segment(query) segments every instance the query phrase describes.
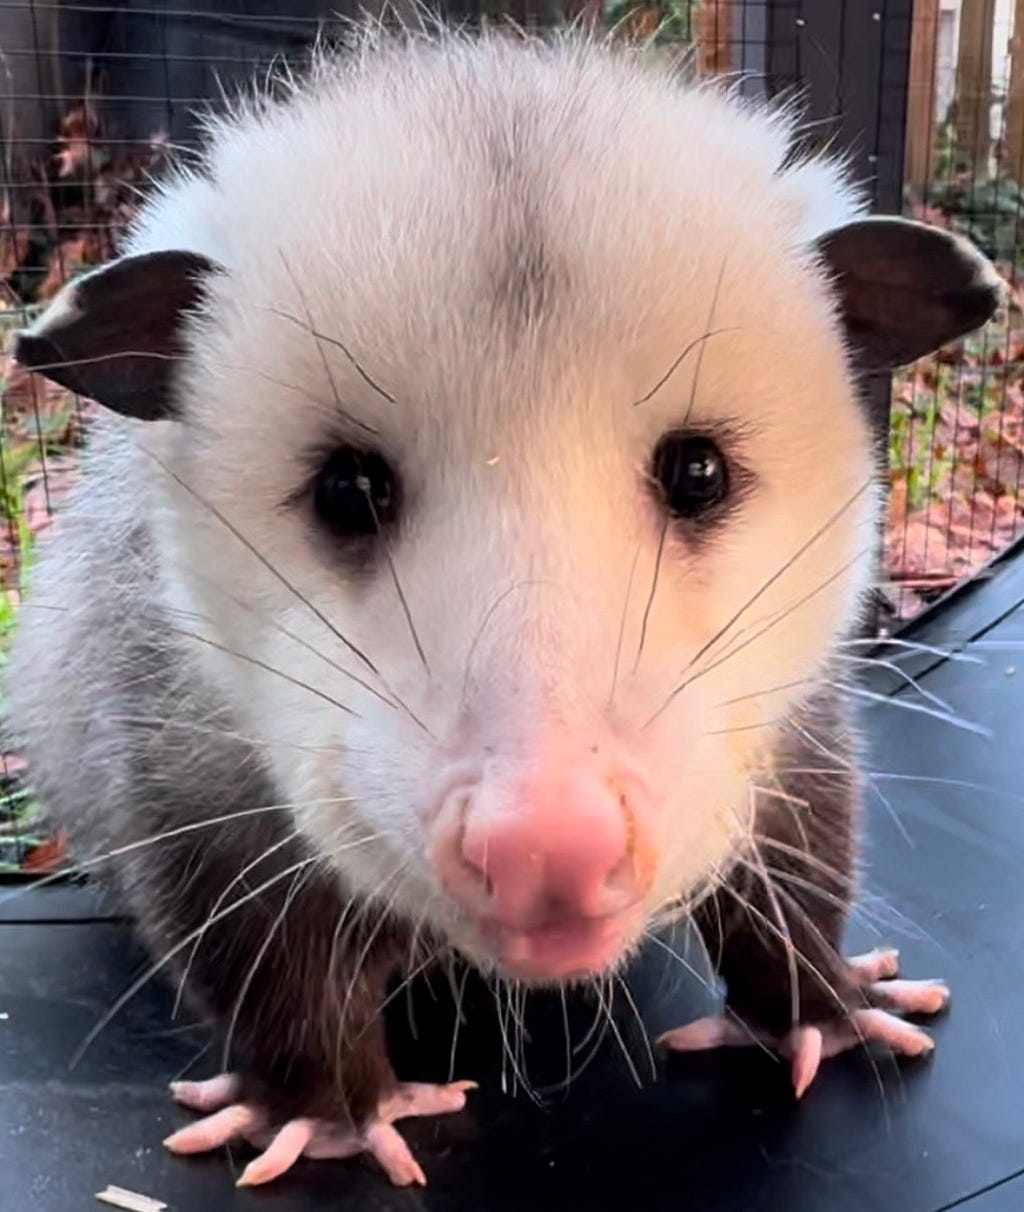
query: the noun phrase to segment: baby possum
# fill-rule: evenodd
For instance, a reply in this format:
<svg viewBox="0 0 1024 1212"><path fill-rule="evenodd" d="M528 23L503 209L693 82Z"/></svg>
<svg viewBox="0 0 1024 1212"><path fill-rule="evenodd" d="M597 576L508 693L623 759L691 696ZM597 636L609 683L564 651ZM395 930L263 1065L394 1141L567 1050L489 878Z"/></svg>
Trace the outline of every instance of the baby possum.
<svg viewBox="0 0 1024 1212"><path fill-rule="evenodd" d="M678 1050L766 1040L790 1060L798 1095L826 1056L868 1039L910 1056L930 1050L930 1037L898 1015L942 1008L944 985L896 980L893 952L846 961L839 951L857 863L857 746L842 690L842 653L872 585L882 496L876 477L878 426L861 388L866 374L907 362L985 323L1002 299L993 268L956 236L897 218L868 218L840 163L794 155L794 117L745 103L721 87L685 85L641 54L578 33L550 38L368 32L355 52L321 59L307 78L213 120L202 164L178 169L143 208L120 259L71 283L15 347L21 363L103 404L79 488L36 567L6 674L11 727L41 795L83 856L99 856L159 962L199 1012L228 1031L232 1073L174 1089L202 1117L166 1141L181 1154L244 1138L262 1150L241 1181L267 1182L300 1158L372 1153L397 1184L424 1179L394 1120L461 1108L470 1084L404 1085L389 1064L379 1010L389 983L438 950L518 982L558 986L615 970L670 915L690 914L705 934L728 989L728 1018L696 1022L663 1038Z"/></svg>

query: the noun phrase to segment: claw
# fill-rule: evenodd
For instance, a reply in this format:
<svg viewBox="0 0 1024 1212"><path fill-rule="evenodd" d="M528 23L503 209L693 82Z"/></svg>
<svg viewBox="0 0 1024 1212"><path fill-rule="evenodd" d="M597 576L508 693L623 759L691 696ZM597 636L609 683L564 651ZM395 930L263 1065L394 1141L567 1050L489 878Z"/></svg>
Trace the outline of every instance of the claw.
<svg viewBox="0 0 1024 1212"><path fill-rule="evenodd" d="M421 1167L416 1161L404 1139L391 1124L379 1121L366 1130L365 1137L368 1150L374 1157L395 1186L407 1186L415 1184L426 1187L426 1177Z"/></svg>
<svg viewBox="0 0 1024 1212"><path fill-rule="evenodd" d="M792 1078L795 1095L797 1100L801 1099L816 1077L823 1057L824 1045L824 1037L821 1029L814 1027L806 1027L797 1029L791 1064Z"/></svg>

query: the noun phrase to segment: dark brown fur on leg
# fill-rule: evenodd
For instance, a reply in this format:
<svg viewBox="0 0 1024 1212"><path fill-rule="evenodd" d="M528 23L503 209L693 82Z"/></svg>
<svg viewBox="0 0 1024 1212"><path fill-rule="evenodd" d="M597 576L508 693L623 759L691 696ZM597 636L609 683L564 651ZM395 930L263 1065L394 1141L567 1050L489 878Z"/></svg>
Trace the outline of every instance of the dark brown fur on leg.
<svg viewBox="0 0 1024 1212"><path fill-rule="evenodd" d="M230 1031L230 1064L240 1080L238 1101L257 1104L274 1124L299 1116L350 1123L358 1130L397 1085L388 1057L380 1011L388 979L405 956L408 942L396 928L347 904L335 875L319 860L301 866L312 855L283 814L273 813L198 830L151 848L137 868L138 883L130 887L131 869L119 873L142 934L157 960L188 939L165 971L184 983L185 1002L218 1028ZM204 924L223 913L199 935ZM226 809L209 809L212 818Z"/></svg>
<svg viewBox="0 0 1024 1212"><path fill-rule="evenodd" d="M755 851L747 852L731 871L726 885L698 910L698 924L727 987L727 1003L731 1012L756 1032L779 1037L794 1025L793 969L796 965L797 1022L822 1024L846 1017L848 1012L866 1002L839 950L855 888L856 842L859 789L854 760L855 744L839 695L827 693L817 697L789 727L776 746L766 769L756 777Z"/></svg>

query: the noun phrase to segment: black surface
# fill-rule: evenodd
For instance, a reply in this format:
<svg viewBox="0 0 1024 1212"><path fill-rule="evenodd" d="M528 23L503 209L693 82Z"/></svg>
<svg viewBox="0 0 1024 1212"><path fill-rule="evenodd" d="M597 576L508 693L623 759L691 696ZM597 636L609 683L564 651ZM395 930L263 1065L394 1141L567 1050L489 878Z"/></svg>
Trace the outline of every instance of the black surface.
<svg viewBox="0 0 1024 1212"><path fill-rule="evenodd" d="M930 662L920 686L965 720L960 727L911 708L936 708L912 686L868 710L875 794L869 795L868 889L852 931L851 946L891 941L901 948L906 976L943 976L953 985L953 1008L933 1029L939 1046L930 1061L901 1065L860 1054L831 1061L802 1104L793 1105L783 1067L755 1051L671 1065L639 1092L613 1039L581 1078L571 1100L539 1110L526 1098L502 1092L489 1003L478 1001L477 1029L460 1032L457 1075L482 1078L483 1086L462 1115L406 1127L431 1183L425 1192L394 1191L368 1163L304 1164L268 1190L234 1191L246 1154L183 1161L166 1156L159 1141L186 1117L167 1098L166 1083L193 1064L200 1074L213 1065L198 1036L168 1026L172 992L152 985L116 1014L72 1072L68 1062L83 1038L140 970L141 956L103 902L87 889L61 888L0 901L0 1208L68 1212L95 1207L93 1195L111 1182L164 1200L177 1212L430 1209L442 1212L567 1209L763 1209L767 1212L1008 1212L1024 1208L1024 783L1024 562L1013 561L916 630L919 643L956 642L968 660ZM436 986L416 998L414 1042L405 1006L393 1008L397 1053L405 1076L447 1077L452 1026L450 999ZM661 1028L666 1004L633 984L650 1029ZM626 1017L621 1026L636 1067L651 1074ZM549 1027L558 1055L564 1046L560 1020Z"/></svg>

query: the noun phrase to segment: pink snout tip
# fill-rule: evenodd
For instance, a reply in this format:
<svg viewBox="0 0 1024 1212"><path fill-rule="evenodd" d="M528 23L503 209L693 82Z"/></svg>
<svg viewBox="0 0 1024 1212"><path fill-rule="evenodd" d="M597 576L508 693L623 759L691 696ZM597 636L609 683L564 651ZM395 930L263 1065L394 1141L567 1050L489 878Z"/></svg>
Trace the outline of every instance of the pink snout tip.
<svg viewBox="0 0 1024 1212"><path fill-rule="evenodd" d="M651 800L641 782L618 775L602 776L598 770L587 766L556 770L543 779L536 776L505 787L484 781L449 797L434 825L433 861L443 886L465 915L475 920L481 944L504 968L524 977L559 979L574 973L591 973L605 967L620 954L634 928L638 908L652 886L656 870L656 852L650 836Z"/></svg>

